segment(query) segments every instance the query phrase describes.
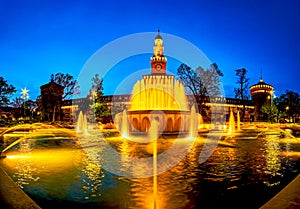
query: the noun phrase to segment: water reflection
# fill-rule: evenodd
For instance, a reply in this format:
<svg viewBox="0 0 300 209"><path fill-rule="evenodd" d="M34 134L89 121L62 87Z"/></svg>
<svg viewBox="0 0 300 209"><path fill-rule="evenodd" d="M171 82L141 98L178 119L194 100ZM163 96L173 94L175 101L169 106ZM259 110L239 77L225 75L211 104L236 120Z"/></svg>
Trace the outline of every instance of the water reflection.
<svg viewBox="0 0 300 209"><path fill-rule="evenodd" d="M87 162L86 166L83 168L81 177L82 181L82 186L81 188L84 194L86 194L87 195L83 198L85 199L89 199L99 197L101 196L101 193L98 192L100 187L102 186L102 180L105 176L100 167L98 164L91 162Z"/></svg>
<svg viewBox="0 0 300 209"><path fill-rule="evenodd" d="M212 140L208 142L204 137L198 137L193 146L177 165L167 171L157 175L157 200L156 208L227 208L257 208L282 188L282 182L286 183L299 173L299 158L296 157L300 150L299 140L287 138L283 139L273 134L266 133L257 138L238 135L221 141L210 157L203 163L199 163L199 157L205 143L216 143ZM129 158L145 158L153 155L152 143L144 144L134 142L120 138L107 138L108 143L120 154L117 159L110 159L114 155L109 155L96 137L89 136L84 145L89 152L88 156L83 149L63 147L59 149L47 149L37 150L31 149L33 141L24 141L20 146L20 150L13 150L8 153L7 158L1 160L2 164L15 181L27 192L33 196L43 208L52 208L58 201L60 206L69 208L72 201L72 208L129 208L133 209L144 208L154 208L155 202L154 182L152 177L144 178L128 178L114 175L106 171L102 166L105 160L119 163L121 170L144 174L147 164L132 164ZM158 143L158 154L171 146L173 140L163 138ZM185 145L184 138L178 147ZM239 202L247 202L247 205L239 205Z"/></svg>
<svg viewBox="0 0 300 209"><path fill-rule="evenodd" d="M265 143L265 156L266 164L264 167L264 173L272 177L267 180L263 182L268 186L272 186L276 185L280 183L280 179L279 179L274 178L277 176L281 176L283 175L279 172L281 168L280 152L280 148L278 140L274 138L267 138L267 139Z"/></svg>

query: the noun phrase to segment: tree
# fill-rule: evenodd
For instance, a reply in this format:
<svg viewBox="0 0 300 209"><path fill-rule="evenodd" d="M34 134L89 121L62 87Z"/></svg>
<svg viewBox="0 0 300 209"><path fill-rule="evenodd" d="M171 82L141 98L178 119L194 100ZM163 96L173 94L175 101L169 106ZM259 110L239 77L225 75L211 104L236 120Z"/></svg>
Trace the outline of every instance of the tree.
<svg viewBox="0 0 300 209"><path fill-rule="evenodd" d="M189 66L185 64L182 64L178 67L177 72L179 79L186 88L187 93L194 95L197 100L199 111L202 115L207 115L208 107L204 104L205 97L215 97L219 96L222 92L220 87L221 81L220 76L223 76L223 74L216 63L212 63L209 68L205 70L203 67L199 67L194 70Z"/></svg>
<svg viewBox="0 0 300 209"><path fill-rule="evenodd" d="M92 79L92 87L90 90L89 96L87 97L91 98L92 101L93 99L93 105L92 103L91 107L94 111L95 116L101 120L102 119L103 121L103 118L110 116L110 112L107 105L103 99L103 94L104 96L103 89L104 91L103 84L103 79L101 78L99 78L99 74L95 74L95 75Z"/></svg>
<svg viewBox="0 0 300 209"><path fill-rule="evenodd" d="M36 109L37 111L38 106L37 102L32 100L28 100L26 103L26 108L30 114L32 119L33 119L33 118L35 115Z"/></svg>
<svg viewBox="0 0 300 209"><path fill-rule="evenodd" d="M17 119L22 116L23 99L22 99L19 97L15 97L11 103L12 107L14 108L13 113L14 117Z"/></svg>
<svg viewBox="0 0 300 209"><path fill-rule="evenodd" d="M267 114L268 118L268 121L273 122L276 117L278 113L278 110L275 104L273 103L268 103L264 104L261 108L261 112Z"/></svg>
<svg viewBox="0 0 300 209"><path fill-rule="evenodd" d="M94 99L98 102L100 102L104 94L103 93L104 88L103 87L103 79L101 78L99 78L99 74L95 74L95 75L92 79L92 87L90 91L90 95L92 95L93 99Z"/></svg>
<svg viewBox="0 0 300 209"><path fill-rule="evenodd" d="M16 92L16 90L14 86L10 84L8 84L6 80L2 77L0 77L0 107L7 105L10 103L9 98L12 94Z"/></svg>
<svg viewBox="0 0 300 209"><path fill-rule="evenodd" d="M238 88L234 88L235 98L244 100L248 100L249 98L249 78L246 77L247 71L245 68L243 68L235 70L237 78L236 83L239 87Z"/></svg>
<svg viewBox="0 0 300 209"><path fill-rule="evenodd" d="M248 100L249 98L249 78L247 78L246 73L247 75L247 70L244 68L239 69L235 70L235 73L237 77L236 84L238 84L238 88L234 88L235 98L243 100ZM244 102L243 105L241 119L243 121L245 115L245 111L246 109Z"/></svg>
<svg viewBox="0 0 300 209"><path fill-rule="evenodd" d="M68 96L75 95L80 93L80 89L77 82L74 78L74 77L68 74L69 73L65 74L61 73L57 73L54 75L55 74L51 74L51 81L53 81L58 84L64 87L64 94L62 98L63 99L67 98Z"/></svg>
<svg viewBox="0 0 300 209"><path fill-rule="evenodd" d="M219 69L216 63L212 63L209 68L205 70L204 68L200 67L199 67L194 70L192 68L185 64L181 64L177 70L177 74L179 78L182 83L186 88L188 92L193 94L194 95L199 95L200 97L211 96L218 96L221 92L220 85L221 83L220 76L223 76L223 74Z"/></svg>
<svg viewBox="0 0 300 209"><path fill-rule="evenodd" d="M280 95L280 97L275 98L274 101L279 111L282 115L286 114L288 118L292 118L293 122L295 122L296 116L300 114L300 97L298 93L291 91L287 90L285 94Z"/></svg>

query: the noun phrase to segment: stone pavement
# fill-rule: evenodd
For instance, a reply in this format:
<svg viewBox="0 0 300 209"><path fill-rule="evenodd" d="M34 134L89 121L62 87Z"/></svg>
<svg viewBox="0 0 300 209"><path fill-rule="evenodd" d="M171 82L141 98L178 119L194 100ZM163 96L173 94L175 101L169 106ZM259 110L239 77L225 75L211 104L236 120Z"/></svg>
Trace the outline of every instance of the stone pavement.
<svg viewBox="0 0 300 209"><path fill-rule="evenodd" d="M300 173L298 176L283 189L276 195L270 200L261 207L260 209L300 209Z"/></svg>
<svg viewBox="0 0 300 209"><path fill-rule="evenodd" d="M0 165L0 208L3 209L41 209L22 189L18 186L13 181L7 174Z"/></svg>

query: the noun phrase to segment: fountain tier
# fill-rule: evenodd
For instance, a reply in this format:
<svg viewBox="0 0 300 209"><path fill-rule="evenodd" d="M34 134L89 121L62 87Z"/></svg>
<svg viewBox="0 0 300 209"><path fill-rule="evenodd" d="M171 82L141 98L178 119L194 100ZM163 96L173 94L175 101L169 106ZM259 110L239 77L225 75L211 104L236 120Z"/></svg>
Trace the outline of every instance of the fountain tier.
<svg viewBox="0 0 300 209"><path fill-rule="evenodd" d="M170 75L145 75L141 81L137 81L133 88L132 92L131 103L129 111L154 110L166 110L189 111L188 105L183 85L178 81L174 79L174 76Z"/></svg>
<svg viewBox="0 0 300 209"><path fill-rule="evenodd" d="M188 102L185 93L183 85L179 81L175 80L173 75L145 75L141 80L137 81L132 90L131 102L126 117L121 113L116 115L115 120L116 124L121 124L124 129L124 121L129 122L128 129L131 132L148 132L152 120L156 120L160 123L158 129L160 133L165 132L189 132L190 128L190 114Z"/></svg>

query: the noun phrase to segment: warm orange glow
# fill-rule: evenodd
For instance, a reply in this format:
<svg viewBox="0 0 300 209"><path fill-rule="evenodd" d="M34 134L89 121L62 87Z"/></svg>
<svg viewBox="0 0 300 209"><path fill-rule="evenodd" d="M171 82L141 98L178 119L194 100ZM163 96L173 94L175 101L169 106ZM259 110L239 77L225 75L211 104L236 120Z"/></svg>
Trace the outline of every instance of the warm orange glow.
<svg viewBox="0 0 300 209"><path fill-rule="evenodd" d="M238 110L237 115L237 130L240 131L241 130L240 123L240 114Z"/></svg>
<svg viewBox="0 0 300 209"><path fill-rule="evenodd" d="M178 81L174 79L174 76L144 76L142 80L136 82L134 86L132 91L131 104L129 109L130 111L141 110L175 110L188 111L188 104L184 90L184 86Z"/></svg>
<svg viewBox="0 0 300 209"><path fill-rule="evenodd" d="M158 208L157 207L157 139L153 141L153 192L154 202L153 200L154 209Z"/></svg>
<svg viewBox="0 0 300 209"><path fill-rule="evenodd" d="M67 149L50 149L44 150L42 149L38 151L33 151L24 153L20 152L8 152L6 158L2 158L2 166L7 169L15 171L18 174L19 178L16 182L20 185L26 184L27 181L31 181L32 179L28 177L24 178L21 176L27 176L29 171L30 175L32 171L39 171L35 175L35 179L40 178L40 175L52 175L55 173L57 174L66 172L66 170L71 170L75 168L78 164L78 162L82 161L86 156L83 150L77 149L73 150Z"/></svg>
<svg viewBox="0 0 300 209"><path fill-rule="evenodd" d="M235 132L235 124L234 117L232 109L230 112L229 125L229 129L228 133L231 134Z"/></svg>
<svg viewBox="0 0 300 209"><path fill-rule="evenodd" d="M28 158L28 156L20 155L9 155L5 157L8 159L15 159Z"/></svg>

